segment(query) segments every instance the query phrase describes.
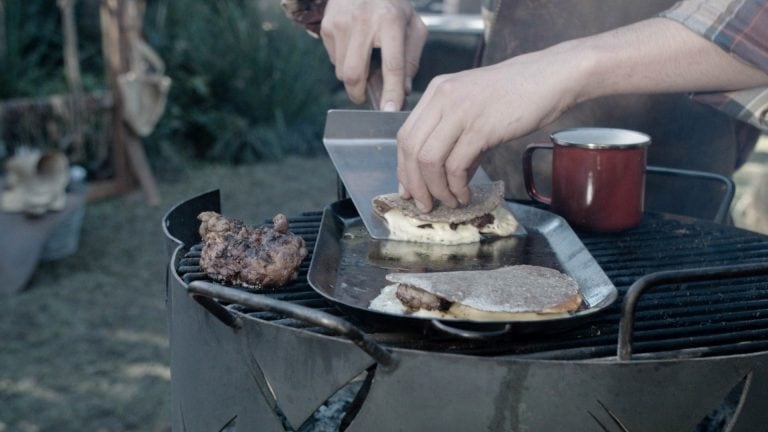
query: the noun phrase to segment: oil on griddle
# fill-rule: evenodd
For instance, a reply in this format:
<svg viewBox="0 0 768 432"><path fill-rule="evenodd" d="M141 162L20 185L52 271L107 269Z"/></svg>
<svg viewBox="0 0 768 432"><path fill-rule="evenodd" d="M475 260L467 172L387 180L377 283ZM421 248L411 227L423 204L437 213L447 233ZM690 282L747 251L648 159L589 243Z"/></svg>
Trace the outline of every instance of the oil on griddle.
<svg viewBox="0 0 768 432"><path fill-rule="evenodd" d="M370 301L377 296L382 288L387 285L386 274L394 272L434 272L468 270L490 270L504 266L523 264L547 267L563 271L550 243L539 231L529 230L526 236L517 236L484 240L479 243L459 245L441 245L371 239L363 225L347 226L340 240L341 252L336 281L338 300L356 303L362 298L366 298Z"/></svg>

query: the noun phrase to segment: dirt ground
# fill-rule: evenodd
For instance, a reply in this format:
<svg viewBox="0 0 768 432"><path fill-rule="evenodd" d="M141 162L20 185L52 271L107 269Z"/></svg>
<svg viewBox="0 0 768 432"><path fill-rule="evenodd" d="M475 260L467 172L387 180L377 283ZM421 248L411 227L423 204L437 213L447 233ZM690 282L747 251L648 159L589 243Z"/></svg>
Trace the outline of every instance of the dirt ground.
<svg viewBox="0 0 768 432"><path fill-rule="evenodd" d="M170 374L164 293L166 256L160 218L173 204L211 189L221 189L223 213L257 224L279 212L294 215L303 211L319 209L336 199L336 173L327 157L310 159L291 158L282 162L245 166L191 166L175 181L161 183L162 204L154 208L146 205L140 192L87 205L78 254L59 261L41 264L26 291L0 299L0 432L73 431L142 431L153 432L170 430L169 393ZM765 182L768 163L768 142L764 141L749 166L736 176L739 190L737 203L750 195L759 182Z"/></svg>
<svg viewBox="0 0 768 432"><path fill-rule="evenodd" d="M291 158L282 162L245 166L190 166L177 181L161 184L162 204L154 208L146 205L140 192L87 205L78 253L65 259L40 265L26 291L0 299L0 432L71 431L135 431L150 432L170 430L169 391L170 371L164 293L166 256L161 218L173 204L211 189L221 189L223 213L257 224L279 212L294 216L303 211L319 209L336 199L336 173L327 157L310 159Z"/></svg>

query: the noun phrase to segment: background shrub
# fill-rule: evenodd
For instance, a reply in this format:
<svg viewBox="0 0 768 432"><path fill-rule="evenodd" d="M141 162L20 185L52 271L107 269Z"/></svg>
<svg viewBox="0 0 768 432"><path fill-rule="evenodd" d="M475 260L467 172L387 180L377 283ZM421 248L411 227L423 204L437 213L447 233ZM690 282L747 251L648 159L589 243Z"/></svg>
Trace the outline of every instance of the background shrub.
<svg viewBox="0 0 768 432"><path fill-rule="evenodd" d="M166 72L173 80L166 111L153 134L143 140L151 161L159 172L190 159L201 159L232 163L243 163L280 158L288 154L312 154L322 151L321 137L326 112L332 105L332 96L339 88L320 41L312 38L284 16L277 0L149 0L144 26L145 37L166 62ZM61 17L53 0L4 0L5 13L0 40L0 99L43 96L67 91L63 63ZM79 0L76 5L80 58L84 87L87 91L106 88L99 21L99 0ZM4 127L29 128L12 135L33 137L39 125L0 125ZM91 168L98 169L87 161L77 161ZM51 147L61 143L46 143ZM3 153L0 141L0 160Z"/></svg>
<svg viewBox="0 0 768 432"><path fill-rule="evenodd" d="M33 0L3 0L4 16L0 40L0 99L42 96L67 91L63 63L61 17L55 1ZM83 85L86 90L104 88L104 76L98 13L99 0L79 0L76 5L76 14Z"/></svg>
<svg viewBox="0 0 768 432"><path fill-rule="evenodd" d="M20 0L3 0L0 18L0 99L31 98L63 93L68 90L63 67L61 17L56 2ZM100 32L98 20L98 0L79 0L75 16L81 29L79 36L83 86L86 91L104 88L103 64L100 45ZM33 111L27 115L15 114L0 127L0 161L18 146L66 148L67 142L53 142L48 138L51 124L44 124ZM58 125L58 133L52 133L58 136L67 135L66 129L68 125Z"/></svg>
<svg viewBox="0 0 768 432"><path fill-rule="evenodd" d="M145 24L148 40L166 61L168 74L172 77L173 83L165 116L149 141L165 156L182 153L198 158L235 163L240 163L279 158L287 154L312 154L322 149L321 139L325 116L337 85L321 42L310 37L283 15L277 0L224 0L210 1L188 0L158 0L151 3Z"/></svg>

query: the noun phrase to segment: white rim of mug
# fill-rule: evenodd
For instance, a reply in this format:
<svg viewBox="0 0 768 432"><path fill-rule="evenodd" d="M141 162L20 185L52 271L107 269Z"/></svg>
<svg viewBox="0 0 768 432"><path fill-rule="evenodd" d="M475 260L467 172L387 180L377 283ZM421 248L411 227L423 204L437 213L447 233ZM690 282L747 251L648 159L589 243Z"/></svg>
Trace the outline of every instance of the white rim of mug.
<svg viewBox="0 0 768 432"><path fill-rule="evenodd" d="M651 137L647 134L629 129L598 127L577 127L565 129L555 132L550 135L550 139L557 145L568 147L575 147L593 149L632 149L649 146L651 143ZM624 143L600 143L588 141L576 142L571 137L570 141L563 138L558 138L558 135L565 134L577 131L592 131L622 133L636 136L639 139Z"/></svg>

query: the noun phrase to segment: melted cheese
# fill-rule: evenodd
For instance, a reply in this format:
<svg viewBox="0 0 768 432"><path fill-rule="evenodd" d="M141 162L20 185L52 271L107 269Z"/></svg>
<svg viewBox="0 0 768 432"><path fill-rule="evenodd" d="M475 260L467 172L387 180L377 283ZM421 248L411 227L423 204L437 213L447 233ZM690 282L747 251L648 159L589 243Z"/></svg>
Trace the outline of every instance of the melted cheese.
<svg viewBox="0 0 768 432"><path fill-rule="evenodd" d="M501 237L505 237L514 234L517 230L519 225L516 219L508 209L502 206L498 206L492 213L494 220L492 223L485 226L480 229L480 232L484 234L492 234Z"/></svg>
<svg viewBox="0 0 768 432"><path fill-rule="evenodd" d="M480 228L474 226L470 224L461 224L452 229L449 223L426 222L404 215L399 209L392 209L384 214L390 232L389 239L394 240L451 245L480 242L482 234L490 234L503 237L514 234L518 227L518 223L512 214L503 206L499 206L492 213L495 221Z"/></svg>

